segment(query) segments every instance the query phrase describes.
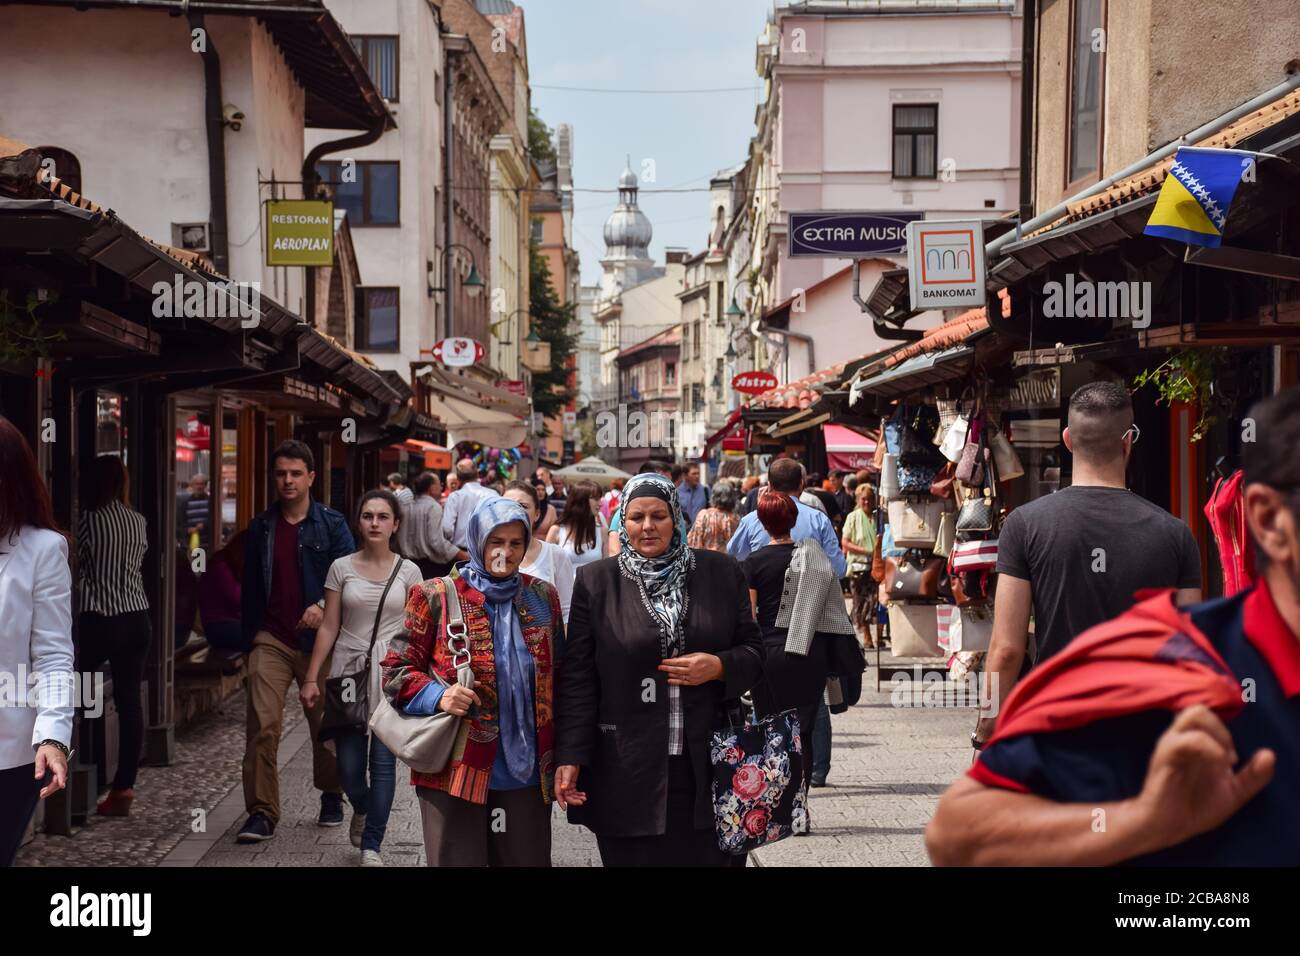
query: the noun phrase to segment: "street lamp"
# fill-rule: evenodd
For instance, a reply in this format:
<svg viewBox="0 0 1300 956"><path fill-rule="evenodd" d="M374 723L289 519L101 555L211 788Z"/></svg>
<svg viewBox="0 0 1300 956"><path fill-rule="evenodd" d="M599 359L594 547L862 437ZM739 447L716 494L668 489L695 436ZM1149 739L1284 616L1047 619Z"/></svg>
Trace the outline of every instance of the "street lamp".
<svg viewBox="0 0 1300 956"><path fill-rule="evenodd" d="M499 327L508 323L518 314L529 314L529 310L525 309L516 309L504 318L495 323L489 324L489 330L491 334L495 334L495 330ZM507 340L501 340L498 344L501 346L510 346L514 344Z"/></svg>
<svg viewBox="0 0 1300 956"><path fill-rule="evenodd" d="M471 269L469 275L462 279L461 286L469 297L474 298L478 296L487 285L477 270L476 260L471 249L462 244L454 243L443 250L441 257L445 269L446 258L453 250L458 248L463 249L471 258ZM435 292L446 292L448 288L431 285L431 278L428 287L428 296L432 298ZM426 260L426 266L428 277L433 276L433 260Z"/></svg>
<svg viewBox="0 0 1300 956"><path fill-rule="evenodd" d="M728 320L735 321L744 317L746 314L745 310L741 309L738 304L735 287L733 287L733 293L731 301L724 314ZM736 285L747 285L750 290L750 297L752 298L754 290L753 282L748 278L741 278Z"/></svg>

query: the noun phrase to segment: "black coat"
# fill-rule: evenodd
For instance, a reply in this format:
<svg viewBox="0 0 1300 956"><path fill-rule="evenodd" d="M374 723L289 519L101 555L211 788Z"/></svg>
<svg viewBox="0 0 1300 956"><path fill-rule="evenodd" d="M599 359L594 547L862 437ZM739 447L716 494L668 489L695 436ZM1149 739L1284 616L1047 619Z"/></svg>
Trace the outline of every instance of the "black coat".
<svg viewBox="0 0 1300 956"><path fill-rule="evenodd" d="M585 824L602 837L659 835L665 832L668 766L668 684L661 663L659 626L643 603L637 584L622 574L616 557L579 567L572 600L563 659L559 666L555 690L556 764L581 766L577 789L587 794L587 804L569 809L569 822ZM695 825L700 829L712 827L711 770L708 751L712 731L724 723L723 701L737 698L760 680L764 652L757 625L753 622L745 579L738 563L725 553L694 549L696 566L688 581L689 603L685 628L685 653L705 652L717 655L723 663L725 680L681 688L686 743L694 771L696 790Z"/></svg>

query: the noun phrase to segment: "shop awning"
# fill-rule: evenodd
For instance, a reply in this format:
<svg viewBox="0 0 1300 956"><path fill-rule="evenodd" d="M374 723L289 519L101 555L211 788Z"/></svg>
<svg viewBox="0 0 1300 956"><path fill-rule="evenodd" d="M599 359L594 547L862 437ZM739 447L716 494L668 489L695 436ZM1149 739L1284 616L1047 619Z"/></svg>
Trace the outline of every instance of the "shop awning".
<svg viewBox="0 0 1300 956"><path fill-rule="evenodd" d="M962 377L969 371L970 361L975 351L974 347L964 344L939 351L915 356L875 377L855 382L852 388L852 401L856 403L864 394L891 397L913 391L925 385L948 381Z"/></svg>
<svg viewBox="0 0 1300 956"><path fill-rule="evenodd" d="M826 422L823 426L823 432L826 449L828 468L855 471L868 467L876 448L877 440L845 426Z"/></svg>
<svg viewBox="0 0 1300 956"><path fill-rule="evenodd" d="M452 466L452 454L450 450L436 444L417 439L408 439L399 446L411 453L423 456L423 465L426 469L439 470L449 470Z"/></svg>
<svg viewBox="0 0 1300 956"><path fill-rule="evenodd" d="M703 446L703 452L706 456L710 448L714 445L730 436L740 424L743 411L743 406L735 408L724 425L707 438Z"/></svg>
<svg viewBox="0 0 1300 956"><path fill-rule="evenodd" d="M466 400L445 394L436 393L429 396L430 411L445 423L449 444L453 446L462 441L472 441L495 448L511 448L523 443L527 433L525 422L521 419L502 411L480 407Z"/></svg>

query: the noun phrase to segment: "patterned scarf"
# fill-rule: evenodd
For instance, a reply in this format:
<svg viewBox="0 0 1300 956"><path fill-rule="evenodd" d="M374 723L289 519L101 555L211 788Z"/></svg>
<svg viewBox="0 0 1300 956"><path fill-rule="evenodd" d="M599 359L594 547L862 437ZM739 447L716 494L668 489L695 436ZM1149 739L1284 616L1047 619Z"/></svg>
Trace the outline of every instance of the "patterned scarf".
<svg viewBox="0 0 1300 956"><path fill-rule="evenodd" d="M625 486L622 502L624 518L619 532L621 548L618 558L622 574L638 583L648 608L657 621L663 625L667 638L667 646L662 648L665 657L679 656L684 648L684 627L687 609L687 576L694 566L694 559L686 540L688 531L676 490L669 479L657 474L642 474L634 477ZM667 502L673 519L674 531L669 547L663 554L653 557L642 556L632 547L627 529L626 508L638 497L654 497Z"/></svg>
<svg viewBox="0 0 1300 956"><path fill-rule="evenodd" d="M524 641L521 623L513 602L522 585L518 571L506 578L495 577L487 571L484 550L487 540L496 527L517 521L524 529L526 551L532 534L526 511L516 502L500 496L484 498L475 509L468 522L466 539L471 561L461 567L461 573L472 587L484 594L491 621L499 703L499 728L508 770L516 780L527 781L536 767L536 731L530 654Z"/></svg>

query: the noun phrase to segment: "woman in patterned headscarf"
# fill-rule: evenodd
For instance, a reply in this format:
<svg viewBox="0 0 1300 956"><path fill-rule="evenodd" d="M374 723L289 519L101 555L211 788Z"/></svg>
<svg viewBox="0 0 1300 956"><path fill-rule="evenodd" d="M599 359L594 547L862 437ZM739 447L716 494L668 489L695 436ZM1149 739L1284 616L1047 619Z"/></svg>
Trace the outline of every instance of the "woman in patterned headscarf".
<svg viewBox="0 0 1300 956"><path fill-rule="evenodd" d="M522 507L510 498L485 498L470 516L466 541L470 558L454 581L468 635L474 688L459 686L442 616L448 578L428 580L409 590L404 631L395 636L383 665L384 691L391 703L411 714L449 713L465 718L450 761L440 774L411 773L419 800L429 866L549 866L553 757L552 679L564 632L558 595L552 584L519 572L531 538L531 521ZM509 826L495 825L508 816Z"/></svg>
<svg viewBox="0 0 1300 956"><path fill-rule="evenodd" d="M585 824L595 832L604 865L731 865L734 860L718 850L710 794L709 737L723 717L723 701L736 699L762 676L762 644L750 609L747 586L736 562L725 554L687 547L687 529L672 481L657 474L641 474L624 488L620 554L579 568L573 596L564 663L556 690L556 797L573 822Z"/></svg>

